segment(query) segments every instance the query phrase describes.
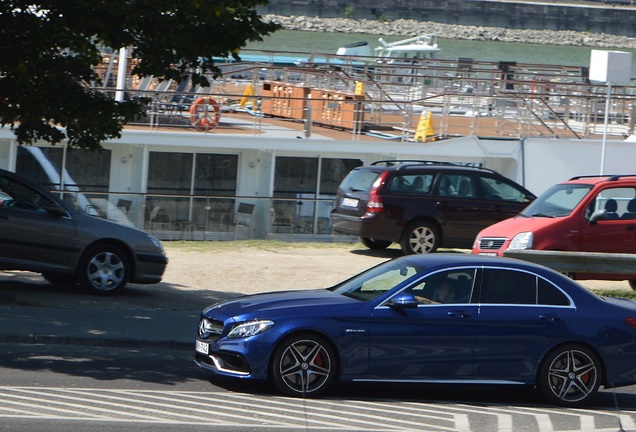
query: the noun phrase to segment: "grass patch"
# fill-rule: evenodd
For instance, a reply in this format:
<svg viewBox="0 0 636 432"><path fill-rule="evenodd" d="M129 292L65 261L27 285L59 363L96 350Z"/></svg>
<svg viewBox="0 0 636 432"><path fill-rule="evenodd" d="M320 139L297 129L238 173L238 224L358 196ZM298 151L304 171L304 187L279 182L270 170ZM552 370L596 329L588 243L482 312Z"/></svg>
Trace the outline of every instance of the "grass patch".
<svg viewBox="0 0 636 432"><path fill-rule="evenodd" d="M213 241L183 241L162 241L164 247L167 251L172 250L199 252L218 252L235 251L247 248L259 250L281 250L315 248L326 249L340 249L347 250L365 248L359 243L312 242L293 242L262 240Z"/></svg>
<svg viewBox="0 0 636 432"><path fill-rule="evenodd" d="M595 294L606 297L610 297L623 298L632 300L636 300L636 291L632 290L602 290L592 290Z"/></svg>

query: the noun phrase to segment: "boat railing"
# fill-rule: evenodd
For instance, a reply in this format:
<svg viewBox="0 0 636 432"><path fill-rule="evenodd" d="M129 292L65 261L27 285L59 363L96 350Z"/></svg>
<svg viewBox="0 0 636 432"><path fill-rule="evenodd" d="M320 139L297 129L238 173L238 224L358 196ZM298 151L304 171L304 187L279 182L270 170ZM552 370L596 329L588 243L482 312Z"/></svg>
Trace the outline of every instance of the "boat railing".
<svg viewBox="0 0 636 432"><path fill-rule="evenodd" d="M92 216L143 229L163 240L214 240L261 239L307 241L347 241L350 237L332 233L329 216L335 201L335 195L290 191L279 197L220 195L191 195L158 193L102 192L93 191L55 190L54 192L81 211ZM249 214L242 214L242 219L238 217L244 207L249 209Z"/></svg>
<svg viewBox="0 0 636 432"><path fill-rule="evenodd" d="M270 51L267 55L269 62L230 62L218 64L224 72L221 79L212 80L209 88L186 91L177 90L178 82L165 89L158 89L156 84L140 90L138 77L129 77L126 89L104 88L106 92L124 91L129 97L147 96L152 100L145 118L135 125L156 128L161 126L217 133L237 131L231 116L249 117L251 126L245 133L260 133L268 122L281 120L291 127L307 131L308 123L318 128L325 127L340 131L339 138L357 140L362 136L372 136L376 139L413 139L413 133L395 137L391 130L416 131L424 112L432 112L436 138L466 135L520 137L532 136L593 138L602 133L607 87L603 84L590 82L585 67L542 65L503 62L483 62L465 58L454 61L434 59L407 64L393 65L379 62L374 58L353 58L324 54L314 56L292 53L298 64L280 64L273 61L282 54ZM621 138L634 133L636 86L613 86L611 90L608 138ZM200 97L210 97L218 106L221 120L209 128L193 128L192 104ZM381 138L368 131L384 131L388 137ZM203 109L217 110L212 106Z"/></svg>

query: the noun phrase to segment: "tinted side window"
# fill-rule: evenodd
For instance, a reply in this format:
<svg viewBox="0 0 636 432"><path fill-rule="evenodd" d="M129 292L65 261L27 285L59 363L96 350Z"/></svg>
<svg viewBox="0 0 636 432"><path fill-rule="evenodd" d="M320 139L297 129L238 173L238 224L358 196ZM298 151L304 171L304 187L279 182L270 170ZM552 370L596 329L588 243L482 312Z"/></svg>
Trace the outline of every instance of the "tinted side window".
<svg viewBox="0 0 636 432"><path fill-rule="evenodd" d="M602 210L606 211L605 219L632 219L636 218L636 190L632 187L616 187L605 189L598 193L593 203L595 206L592 211Z"/></svg>
<svg viewBox="0 0 636 432"><path fill-rule="evenodd" d="M472 293L475 269L458 269L438 273L426 278L404 291L416 296L419 304L455 304L470 303Z"/></svg>
<svg viewBox="0 0 636 432"><path fill-rule="evenodd" d="M411 174L407 175L396 175L390 182L388 189L390 192L397 193L429 194L432 186L434 176L431 174Z"/></svg>
<svg viewBox="0 0 636 432"><path fill-rule="evenodd" d="M457 175L445 174L441 174L437 186L437 193L441 196L457 196L458 194L459 185L461 176Z"/></svg>
<svg viewBox="0 0 636 432"><path fill-rule="evenodd" d="M547 281L543 279L538 279L538 303L542 305L569 306L570 303L566 295L553 285Z"/></svg>
<svg viewBox="0 0 636 432"><path fill-rule="evenodd" d="M0 205L19 209L35 211L44 213L46 205L51 203L52 201L38 192L22 184L7 178L0 178Z"/></svg>
<svg viewBox="0 0 636 432"><path fill-rule="evenodd" d="M525 192L519 189L513 184L508 182L503 179L484 176L479 177L480 184L484 194L484 198L489 199L497 199L516 202L526 202L526 197Z"/></svg>
<svg viewBox="0 0 636 432"><path fill-rule="evenodd" d="M537 277L532 274L514 270L496 269L485 269L483 273L480 303L505 304L523 304L532 305L537 304Z"/></svg>
<svg viewBox="0 0 636 432"><path fill-rule="evenodd" d="M464 174L447 174L441 173L437 188L438 194L441 196L449 196L461 198L479 198L476 185L474 183L474 178L472 175Z"/></svg>

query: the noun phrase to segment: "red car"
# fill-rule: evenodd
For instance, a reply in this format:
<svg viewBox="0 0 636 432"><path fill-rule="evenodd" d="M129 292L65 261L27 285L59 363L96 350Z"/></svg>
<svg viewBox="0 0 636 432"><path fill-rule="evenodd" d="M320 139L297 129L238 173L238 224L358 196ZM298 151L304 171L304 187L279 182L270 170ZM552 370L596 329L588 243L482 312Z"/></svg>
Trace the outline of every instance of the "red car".
<svg viewBox="0 0 636 432"><path fill-rule="evenodd" d="M580 176L551 187L518 215L485 228L477 235L473 248L473 253L502 256L506 250L523 250L527 249L587 252L620 253L636 254L636 175ZM636 287L635 275L605 274L578 274L573 275L575 279L629 280L632 287Z"/></svg>

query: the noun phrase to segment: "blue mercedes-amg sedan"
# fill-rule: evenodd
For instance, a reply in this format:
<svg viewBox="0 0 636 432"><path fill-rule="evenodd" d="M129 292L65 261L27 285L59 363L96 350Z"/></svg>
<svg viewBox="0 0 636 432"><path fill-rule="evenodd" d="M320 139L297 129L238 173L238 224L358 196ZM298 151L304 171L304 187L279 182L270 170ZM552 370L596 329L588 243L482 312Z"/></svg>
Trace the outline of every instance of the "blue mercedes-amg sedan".
<svg viewBox="0 0 636 432"><path fill-rule="evenodd" d="M270 293L246 296L212 305L202 312L196 342L196 363L222 376L271 381L282 393L293 396L311 397L324 392L334 380L368 382L488 384L517 385L536 388L549 403L570 407L586 404L594 397L601 385L607 388L636 384L636 303L630 300L599 297L565 276L547 268L519 260L454 253L405 256L385 262L327 289Z"/></svg>

